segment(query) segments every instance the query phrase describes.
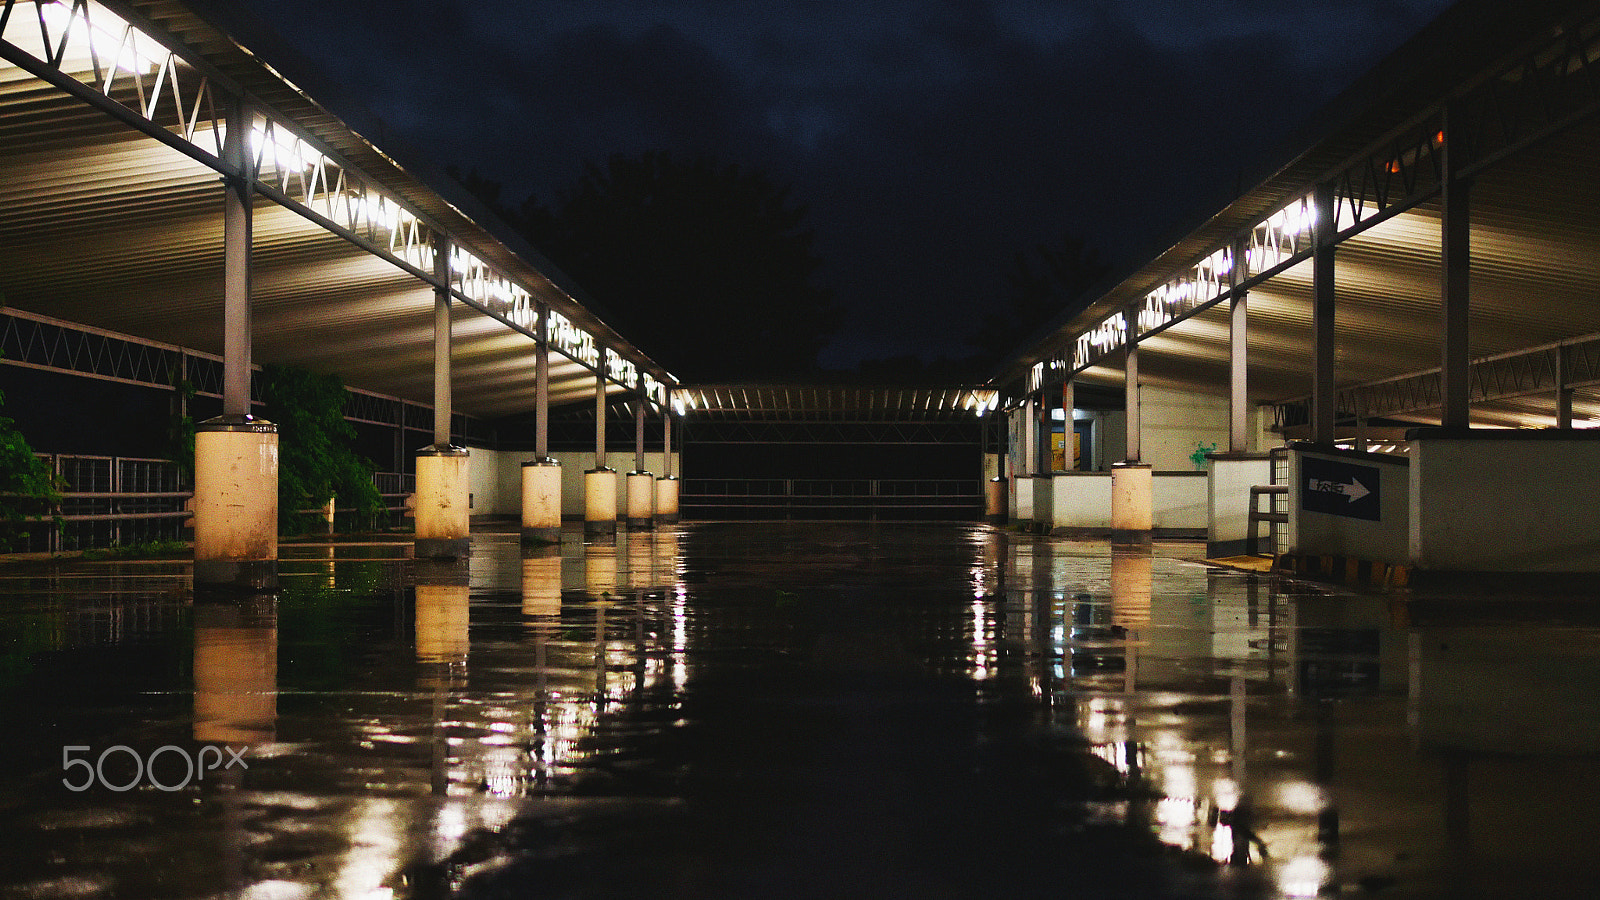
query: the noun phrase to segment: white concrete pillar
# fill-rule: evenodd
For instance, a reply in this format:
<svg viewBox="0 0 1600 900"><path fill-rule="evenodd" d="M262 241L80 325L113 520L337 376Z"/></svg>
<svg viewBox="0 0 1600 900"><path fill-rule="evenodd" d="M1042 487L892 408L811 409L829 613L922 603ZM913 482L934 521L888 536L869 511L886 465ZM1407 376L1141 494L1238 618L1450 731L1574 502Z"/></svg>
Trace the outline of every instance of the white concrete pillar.
<svg viewBox="0 0 1600 900"><path fill-rule="evenodd" d="M617 501L617 472L610 468L602 466L585 471L584 481L585 495L585 533L592 535L607 535L616 533Z"/></svg>
<svg viewBox="0 0 1600 900"><path fill-rule="evenodd" d="M631 529L648 529L654 526L655 512L655 479L652 473L637 469L626 476L627 527Z"/></svg>
<svg viewBox="0 0 1600 900"><path fill-rule="evenodd" d="M469 451L465 448L449 445L435 445L418 450L416 462L415 555L419 558L454 559L470 557L470 507Z"/></svg>
<svg viewBox="0 0 1600 900"><path fill-rule="evenodd" d="M1052 527L1054 488L1054 479L1052 475L1040 472L1029 478L1029 488L1033 494L1031 530L1041 533L1049 533Z"/></svg>
<svg viewBox="0 0 1600 900"><path fill-rule="evenodd" d="M267 592L277 588L278 436L275 424L247 416L221 416L196 425L194 513L195 554L194 583L197 588L225 588Z"/></svg>
<svg viewBox="0 0 1600 900"><path fill-rule="evenodd" d="M1111 537L1113 545L1126 546L1148 546L1151 542L1152 520L1152 470L1149 464L1122 462L1112 466L1112 484Z"/></svg>
<svg viewBox="0 0 1600 900"><path fill-rule="evenodd" d="M558 542L561 528L561 467L558 460L548 457L522 462L521 504L522 516L521 537L523 543Z"/></svg>
<svg viewBox="0 0 1600 900"><path fill-rule="evenodd" d="M663 524L676 524L679 520L679 492L680 482L675 476L666 475L656 479L656 507L655 514L657 522Z"/></svg>

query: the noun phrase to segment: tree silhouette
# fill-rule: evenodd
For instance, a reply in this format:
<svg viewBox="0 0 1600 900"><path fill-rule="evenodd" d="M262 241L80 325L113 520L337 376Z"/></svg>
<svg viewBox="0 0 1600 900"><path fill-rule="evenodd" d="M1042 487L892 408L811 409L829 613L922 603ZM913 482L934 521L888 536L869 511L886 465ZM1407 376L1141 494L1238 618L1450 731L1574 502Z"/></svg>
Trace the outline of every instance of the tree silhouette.
<svg viewBox="0 0 1600 900"><path fill-rule="evenodd" d="M509 220L613 318L613 328L686 382L745 381L790 377L815 371L817 353L838 326L839 313L830 291L813 283L821 263L812 250L814 232L804 224L807 209L789 203L788 191L758 171L701 157L685 161L657 151L639 156L612 156L604 166L590 164L577 184L549 210L530 197ZM462 182L491 205L498 205L499 186L471 173Z"/></svg>
<svg viewBox="0 0 1600 900"><path fill-rule="evenodd" d="M1067 232L1054 244L1039 243L1029 251L1019 251L1006 278L1008 304L988 312L973 340L991 365L1000 362L1055 318L1081 308L1087 291L1110 271L1110 265L1081 237Z"/></svg>

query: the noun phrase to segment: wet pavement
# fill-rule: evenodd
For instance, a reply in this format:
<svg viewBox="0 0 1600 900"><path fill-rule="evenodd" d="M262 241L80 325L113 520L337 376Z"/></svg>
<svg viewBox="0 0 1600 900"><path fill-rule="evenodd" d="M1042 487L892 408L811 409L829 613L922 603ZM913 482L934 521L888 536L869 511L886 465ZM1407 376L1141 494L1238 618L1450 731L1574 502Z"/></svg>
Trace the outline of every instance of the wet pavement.
<svg viewBox="0 0 1600 900"><path fill-rule="evenodd" d="M240 898L543 897L1468 897L1588 895L1600 825L1600 618L1596 597L1365 595L1200 566L1197 545L1159 545L1148 554L963 525L701 523L524 553L512 535L477 534L471 562L452 567L411 561L396 544L285 547L279 595L221 600L193 597L183 562L111 562L0 570L0 897Z"/></svg>

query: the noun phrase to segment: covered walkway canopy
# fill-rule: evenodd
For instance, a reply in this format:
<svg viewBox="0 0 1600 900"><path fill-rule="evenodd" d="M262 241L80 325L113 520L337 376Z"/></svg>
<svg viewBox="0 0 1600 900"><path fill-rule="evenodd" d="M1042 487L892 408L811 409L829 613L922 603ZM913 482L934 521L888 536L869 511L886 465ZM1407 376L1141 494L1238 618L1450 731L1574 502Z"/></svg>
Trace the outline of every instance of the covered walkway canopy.
<svg viewBox="0 0 1600 900"><path fill-rule="evenodd" d="M224 353L225 184L248 182L251 214L248 269L254 360L338 373L351 385L409 400L432 400L436 291L449 291L453 403L458 411L494 418L534 408L541 313L548 310L551 403L592 399L597 389L645 395L660 410L673 377L609 327L565 278L450 181L393 146L380 125L338 99L341 93L228 3L4 0L0 16L0 298L10 308L220 355ZM250 135L240 159L229 159L228 125L247 122Z"/></svg>
<svg viewBox="0 0 1600 900"><path fill-rule="evenodd" d="M1237 421L1247 405L1273 404L1276 424L1302 436L1344 434L1357 418L1515 428L1551 426L1568 420L1581 428L1600 418L1600 167L1600 6L1567 0L1510 3L1464 0L1318 114L1275 170L1160 253L1098 290L1084 309L1056 322L1003 368L997 378L1016 398L1069 380L1120 385L1126 378L1126 347L1137 342L1139 383L1223 394L1233 385Z"/></svg>

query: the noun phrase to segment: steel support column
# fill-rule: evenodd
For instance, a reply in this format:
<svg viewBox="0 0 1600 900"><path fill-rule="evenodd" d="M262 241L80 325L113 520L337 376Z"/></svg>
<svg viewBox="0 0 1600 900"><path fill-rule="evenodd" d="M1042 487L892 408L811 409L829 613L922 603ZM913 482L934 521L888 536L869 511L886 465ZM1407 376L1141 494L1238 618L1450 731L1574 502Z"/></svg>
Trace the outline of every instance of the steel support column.
<svg viewBox="0 0 1600 900"><path fill-rule="evenodd" d="M535 423L535 457L541 460L549 457L549 305L540 302L538 312L536 372Z"/></svg>
<svg viewBox="0 0 1600 900"><path fill-rule="evenodd" d="M415 528L414 552L417 558L460 559L470 555L470 509L469 450L451 443L452 398L451 369L450 247L447 241L440 239L434 247L433 272L436 281L434 303L434 437L432 445L419 450L416 461Z"/></svg>
<svg viewBox="0 0 1600 900"><path fill-rule="evenodd" d="M251 134L253 113L248 105L242 101L230 111L224 156L229 170L245 174L227 179L224 204L224 340L223 415L247 417L251 412L252 328L250 291L250 276L252 257L254 183L249 174L252 169L246 137Z"/></svg>
<svg viewBox="0 0 1600 900"><path fill-rule="evenodd" d="M1336 438L1335 333L1335 192L1333 183L1318 184L1315 194L1314 246L1313 257L1313 357L1311 417L1311 436L1315 443L1332 445Z"/></svg>
<svg viewBox="0 0 1600 900"><path fill-rule="evenodd" d="M1242 243L1235 245L1230 272L1231 289L1229 347L1230 360L1229 451L1235 453L1247 452L1249 443L1248 408L1248 293L1241 285L1246 257Z"/></svg>
<svg viewBox="0 0 1600 900"><path fill-rule="evenodd" d="M1124 313L1127 323L1125 343L1125 396L1126 417L1125 463L1139 463L1141 456L1141 401L1138 382L1139 354L1137 337L1139 306L1134 303Z"/></svg>
<svg viewBox="0 0 1600 900"><path fill-rule="evenodd" d="M1567 346L1558 344L1554 349L1555 402L1557 427L1563 429L1572 429L1572 408L1574 389L1571 384L1571 364Z"/></svg>
<svg viewBox="0 0 1600 900"><path fill-rule="evenodd" d="M1445 137L1443 148L1444 183L1442 187L1441 238L1442 295L1441 312L1441 425L1446 428L1467 429L1470 425L1470 339L1469 335L1471 258L1469 181L1457 175L1462 151L1457 146L1461 137L1454 132L1451 110L1447 108L1445 116Z"/></svg>
<svg viewBox="0 0 1600 900"><path fill-rule="evenodd" d="M442 239L435 248L433 266L434 275L445 287L435 286L434 311L434 446L450 446L452 408L451 379L451 319L449 281L449 244Z"/></svg>

